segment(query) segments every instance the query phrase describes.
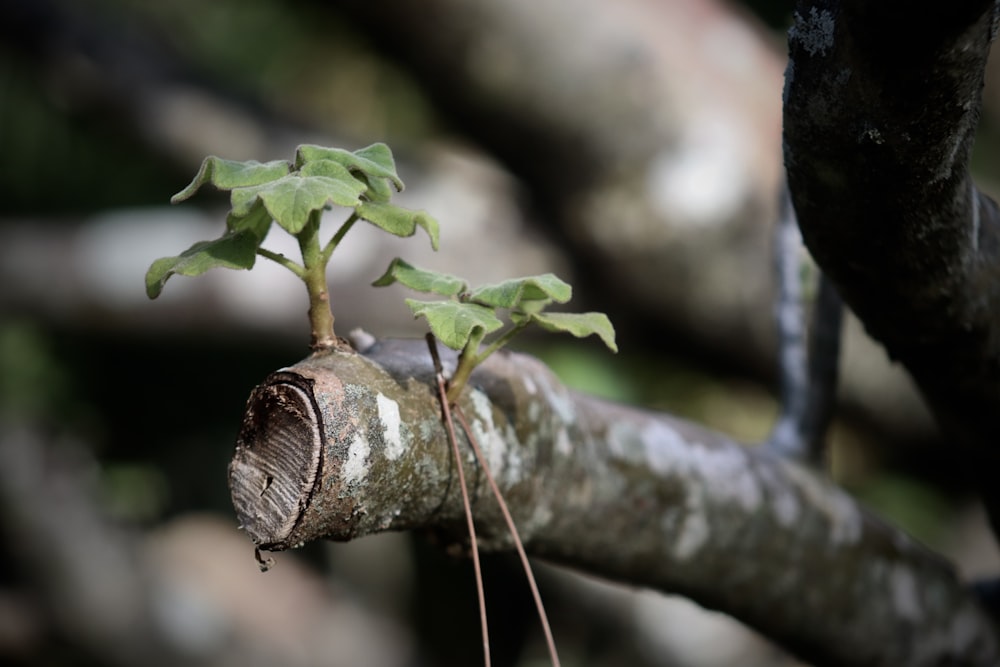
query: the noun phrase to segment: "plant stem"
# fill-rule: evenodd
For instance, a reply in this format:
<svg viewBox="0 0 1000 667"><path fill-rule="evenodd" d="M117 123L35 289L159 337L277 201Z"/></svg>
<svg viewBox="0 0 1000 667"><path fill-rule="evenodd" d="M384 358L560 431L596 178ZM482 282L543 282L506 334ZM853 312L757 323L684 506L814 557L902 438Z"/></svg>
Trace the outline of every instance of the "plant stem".
<svg viewBox="0 0 1000 667"><path fill-rule="evenodd" d="M359 217L355 211L340 227L334 235L322 250L322 260L325 266L328 262L332 253L346 234L359 219Z"/></svg>
<svg viewBox="0 0 1000 667"><path fill-rule="evenodd" d="M461 393L467 383L469 377L476 366L489 356L504 346L528 324L527 320L515 325L491 343L480 352L479 349L483 336L472 336L459 356L458 363L455 371L449 380L447 398L451 405L456 404Z"/></svg>
<svg viewBox="0 0 1000 667"><path fill-rule="evenodd" d="M486 347L478 356L476 363L480 363L492 354L503 347L527 326L530 320L525 320L515 325L505 332Z"/></svg>
<svg viewBox="0 0 1000 667"><path fill-rule="evenodd" d="M446 396L447 402L451 405L455 405L464 388L471 373L479 361L474 350L467 345L465 349L460 353L457 366L454 372L448 382L448 388Z"/></svg>
<svg viewBox="0 0 1000 667"><path fill-rule="evenodd" d="M337 346L337 340L334 331L334 318L330 305L326 276L326 263L319 241L319 232L321 211L314 211L306 224L297 236L303 260L303 273L302 278L306 285L309 296L309 309L308 313L311 325L311 346L314 351L329 349Z"/></svg>
<svg viewBox="0 0 1000 667"><path fill-rule="evenodd" d="M303 267L297 263L281 254L259 247L257 250L257 254L278 264L289 270L301 279L304 279L305 271Z"/></svg>

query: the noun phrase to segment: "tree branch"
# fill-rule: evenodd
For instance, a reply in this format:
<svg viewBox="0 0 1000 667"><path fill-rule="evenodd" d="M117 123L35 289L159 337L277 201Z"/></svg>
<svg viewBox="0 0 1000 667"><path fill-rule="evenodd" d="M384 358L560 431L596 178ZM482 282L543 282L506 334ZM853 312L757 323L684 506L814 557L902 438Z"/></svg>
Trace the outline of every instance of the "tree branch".
<svg viewBox="0 0 1000 667"><path fill-rule="evenodd" d="M766 444L780 455L813 465L821 465L825 454L825 439L835 408L843 313L842 303L829 279L821 274L817 276L816 297L811 300L811 334L807 335L806 299L802 287L802 238L788 192L786 187L782 195L781 213L775 229L775 267L777 290L775 317L779 346L779 374L781 393L781 411Z"/></svg>
<svg viewBox="0 0 1000 667"><path fill-rule="evenodd" d="M996 628L942 559L871 515L828 480L790 462L750 450L722 436L681 420L573 394L538 361L523 355L499 353L473 374L473 389L462 401L530 553L611 579L686 595L703 605L729 613L817 665L878 665L993 664L999 656ZM279 551L321 537L343 541L379 531L430 528L455 536L462 535L462 509L434 392L432 369L422 341L385 341L360 354L338 352L315 356L271 376L252 393L229 473L233 498L242 525L258 547ZM477 525L485 548L509 549L501 515L469 456L467 462Z"/></svg>
<svg viewBox="0 0 1000 667"><path fill-rule="evenodd" d="M807 246L872 336L883 343L892 358L905 364L945 428L976 445L996 470L1000 425L1000 320L1000 219L995 203L977 191L967 170L980 108L985 63L996 28L997 6L993 1L920 3L809 0L798 4L789 38L791 58L786 75L784 149L790 189Z"/></svg>

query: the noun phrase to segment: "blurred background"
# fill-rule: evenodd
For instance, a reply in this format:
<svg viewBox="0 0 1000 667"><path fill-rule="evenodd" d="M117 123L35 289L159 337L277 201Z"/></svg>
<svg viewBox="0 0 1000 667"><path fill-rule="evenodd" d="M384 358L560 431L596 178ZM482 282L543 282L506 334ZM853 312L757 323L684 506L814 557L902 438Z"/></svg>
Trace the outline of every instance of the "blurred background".
<svg viewBox="0 0 1000 667"><path fill-rule="evenodd" d="M146 300L142 277L151 262L221 232L227 201L210 196L170 208L169 197L186 185L208 153L232 159L290 159L301 142L357 149L379 140L391 145L407 189L399 203L432 212L442 223L441 252L433 254L424 239L393 240L366 228L354 230L333 258L329 279L340 334L359 326L377 336L422 336L396 289L369 288L394 255L479 282L552 270L575 285L574 310L605 310L618 327L620 354L613 357L591 341L530 338L520 343L581 390L686 416L751 443L764 438L776 413L770 236L781 180L781 90L791 3L762 0L565 0L283 1L0 0L0 559L0 663L14 665L471 665L482 661L471 568L419 535L388 535L279 554L273 571L259 574L249 540L236 531L225 476L246 398L257 381L307 354L306 295L290 274L263 261L251 272L217 270L195 280L174 277L156 303ZM970 488L906 376L850 321L847 326L838 417L831 433L833 473L850 491L957 562L968 577L997 572L1000 561ZM737 623L677 598L615 586L537 564L564 665L784 665L792 661ZM537 622L521 573L505 554L484 558L495 665L546 665ZM989 87L975 163L981 187L994 192L1000 86ZM280 251L294 248L276 233L265 245Z"/></svg>

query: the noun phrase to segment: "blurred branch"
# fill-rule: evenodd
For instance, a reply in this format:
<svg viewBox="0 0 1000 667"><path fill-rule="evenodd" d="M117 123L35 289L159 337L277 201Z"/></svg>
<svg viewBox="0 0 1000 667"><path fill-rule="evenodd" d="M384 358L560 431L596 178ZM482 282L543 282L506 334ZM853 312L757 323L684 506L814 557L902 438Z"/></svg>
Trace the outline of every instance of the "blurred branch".
<svg viewBox="0 0 1000 667"><path fill-rule="evenodd" d="M370 664L385 667L406 663L413 649L405 632L369 610L353 609L349 600L331 596L323 579L291 562L262 582L245 542L228 522L207 519L180 521L149 534L124 529L103 513L96 492L97 465L81 442L56 441L31 428L0 423L0 521L8 567L30 579L39 596L46 639L59 638L105 664L121 666L263 667L278 664L300 667Z"/></svg>
<svg viewBox="0 0 1000 667"><path fill-rule="evenodd" d="M961 441L975 445L976 467L988 469L988 486L994 489L1000 438L1000 318L1000 215L994 202L977 191L968 169L980 109L984 67L997 26L998 4L991 1L913 4L821 1L799 2L791 35L785 111L785 152L789 183L806 244L874 338L911 372L940 421Z"/></svg>
<svg viewBox="0 0 1000 667"><path fill-rule="evenodd" d="M588 2L433 1L425 3L338 3L377 46L414 74L446 116L523 178L563 252L579 271L575 280L549 243L527 233L520 190L499 170L448 150L401 165L411 202L436 214L448 231L437 267L479 280L558 269L594 307L611 312L626 338L645 336L662 346L664 333L723 364L737 363L767 378L773 374L776 347L772 323L760 314L771 310L773 285L767 227L772 219L780 171L780 57L747 19L716 3ZM117 129L141 137L162 160L192 170L207 152L237 159L285 158L297 142L335 143L276 115L252 96L237 94L164 44L134 9L119 8L123 31L105 15L56 0L17 4L0 25L8 44L73 114L88 111L117 119ZM177 235L130 212L111 225L95 225L84 245L58 231L50 236L35 223L4 229L0 270L8 289L0 291L0 305L65 318L101 312L101 320L159 327L273 327L277 322L297 323L287 293L271 302L255 285L244 294L224 276L211 276L212 295L166 300L153 309L129 300L128 281L140 281L145 263L175 249ZM912 387L855 328L848 329L842 392L847 402L896 434L926 436L928 421ZM394 247L355 251L357 271L341 284L341 316L376 331L415 336L405 311L393 318L392 295L355 296L374 277L359 270L392 256ZM110 244L98 265L103 275L90 275L91 249L98 244ZM481 254L470 256L469 248L487 232L492 240ZM333 11L329 4L311 5L313 12Z"/></svg>
<svg viewBox="0 0 1000 667"><path fill-rule="evenodd" d="M0 509L5 541L15 554L16 562L30 566L30 573L43 597L46 610L63 635L115 665L169 665L181 660L188 662L191 657L173 650L157 632L144 591L146 583L139 563L136 538L111 525L97 510L93 487L86 489L86 480L94 481L94 463L79 443L63 443L59 447L27 428L5 424L0 432Z"/></svg>
<svg viewBox="0 0 1000 667"><path fill-rule="evenodd" d="M822 274L815 277L815 298L806 298L802 285L803 280L802 239L789 194L786 187L783 191L780 217L775 229L775 268L778 293L775 303L775 319L779 342L779 364L781 411L766 443L777 453L807 464L821 466L824 461L827 433L835 408L843 313L843 306L830 280ZM807 314L806 303L812 304Z"/></svg>
<svg viewBox="0 0 1000 667"><path fill-rule="evenodd" d="M273 157L307 131L272 112L261 102L228 86L226 81L210 81L211 77L170 48L152 26L143 22L141 13L122 7L101 12L63 0L5 3L0 35L12 55L19 56L24 66L32 67L35 78L46 83L46 94L56 100L71 115L93 114L119 121L119 131L142 139L154 153L184 168L195 169L207 152L218 152L236 159Z"/></svg>
<svg viewBox="0 0 1000 667"><path fill-rule="evenodd" d="M719 361L772 378L778 347L772 322L761 313L771 312L775 288L768 229L776 217L781 168L779 158L782 57L749 17L722 3L554 0L541 5L530 0L433 0L421 3L352 1L338 4L376 46L414 74L445 117L521 177L561 247L569 250L578 270L579 292L614 319L626 339L648 335L653 346L662 345L665 336ZM891 433L926 439L934 428L909 379L849 320L845 332L840 397L845 403Z"/></svg>
<svg viewBox="0 0 1000 667"><path fill-rule="evenodd" d="M883 665L994 664L1000 651L996 627L942 559L868 513L828 480L795 464L745 448L725 437L680 420L572 394L539 361L517 354L494 355L472 378L477 389L462 400L530 553L615 580L681 594L740 619L816 665ZM361 354L337 353L311 358L271 376L251 397L229 476L240 522L258 547L277 550L322 537L345 540L376 532L429 527L460 536L462 511L433 389L430 363L421 341L383 341ZM511 548L500 515L469 458L477 526L491 548Z"/></svg>
<svg viewBox="0 0 1000 667"><path fill-rule="evenodd" d="M780 176L780 58L747 19L716 3L618 2L559 0L542 5L528 0L434 0L420 4L348 2L339 5L378 46L414 74L445 116L522 178L555 234L587 270L586 291L616 309L615 322L643 316L750 367L774 357L770 327L758 314L770 304L769 250L765 229L773 217ZM728 58L712 58L716 41L725 41Z"/></svg>

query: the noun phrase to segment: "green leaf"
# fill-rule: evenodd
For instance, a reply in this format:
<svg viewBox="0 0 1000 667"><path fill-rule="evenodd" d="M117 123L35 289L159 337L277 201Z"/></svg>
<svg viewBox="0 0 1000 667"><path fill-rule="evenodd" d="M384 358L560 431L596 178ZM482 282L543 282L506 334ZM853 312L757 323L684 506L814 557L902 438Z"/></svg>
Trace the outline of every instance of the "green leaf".
<svg viewBox="0 0 1000 667"><path fill-rule="evenodd" d="M324 176L330 178L347 182L349 186L356 187L350 181L360 181L349 170L340 163L332 160L320 159L305 163L298 172L299 176Z"/></svg>
<svg viewBox="0 0 1000 667"><path fill-rule="evenodd" d="M385 273L373 283L373 286L387 286L397 282L411 289L421 292L435 293L445 296L454 296L467 289L467 282L455 276L414 267L398 257L393 259Z"/></svg>
<svg viewBox="0 0 1000 667"><path fill-rule="evenodd" d="M367 186L352 177L346 180L340 180L324 176L301 176L292 174L263 185L234 189L231 195L232 216L241 217L249 215L257 200L261 201L272 218L282 227L294 235L301 231L314 211L321 210L330 204L353 208L361 204L359 196Z"/></svg>
<svg viewBox="0 0 1000 667"><path fill-rule="evenodd" d="M607 347L614 352L618 351L615 339L615 331L608 317L603 313L596 312L580 313L558 313L546 313L512 314L511 318L516 324L528 319L546 330L553 332L565 332L581 338L594 334L598 335Z"/></svg>
<svg viewBox="0 0 1000 667"><path fill-rule="evenodd" d="M411 299L405 299L415 317L425 317L432 332L442 343L453 349L462 350L473 335L479 338L502 327L503 323L494 314L491 309L475 304L450 301L440 301L428 302Z"/></svg>
<svg viewBox="0 0 1000 667"><path fill-rule="evenodd" d="M470 293L467 300L495 308L517 308L524 304L526 310L534 311L541 310L540 306L553 301L564 303L570 300L572 293L572 287L550 272L542 275L513 279L480 287ZM543 302L529 304L525 302Z"/></svg>
<svg viewBox="0 0 1000 667"><path fill-rule="evenodd" d="M266 237L272 222L271 216L264 205L259 199L255 199L253 204L250 208L244 215L238 216L231 211L229 213L226 220L227 230L231 232L248 231L253 232L261 242Z"/></svg>
<svg viewBox="0 0 1000 667"><path fill-rule="evenodd" d="M368 188L363 197L372 202L387 203L391 200L392 194L392 188L384 178L378 178L362 173L353 175L364 182Z"/></svg>
<svg viewBox="0 0 1000 667"><path fill-rule="evenodd" d="M259 185L279 179L290 172L290 163L282 160L263 163L256 161L241 162L222 159L215 156L210 156L204 159L198 172L190 184L171 198L171 203L177 203L193 196L204 184L209 183L222 190L230 190L234 188Z"/></svg>
<svg viewBox="0 0 1000 667"><path fill-rule="evenodd" d="M215 240L196 243L178 256L161 258L153 262L146 274L146 289L148 297L154 300L161 292L166 282L172 274L197 276L212 268L251 269L254 265L257 252L261 239L250 229L233 233L229 233Z"/></svg>
<svg viewBox="0 0 1000 667"><path fill-rule="evenodd" d="M439 244L439 225L436 219L423 211L415 211L399 207L393 204L370 201L361 203L356 209L359 216L363 219L390 233L400 237L408 237L414 235L417 227L422 227L430 237L432 248L437 251Z"/></svg>
<svg viewBox="0 0 1000 667"><path fill-rule="evenodd" d="M304 145L297 147L296 166L301 167L313 161L320 160L328 160L338 162L351 171L359 171L372 177L390 180L399 192L405 189L402 180L397 176L394 160L390 149L384 143L377 143L359 150L352 152L336 148L329 148L313 145Z"/></svg>

